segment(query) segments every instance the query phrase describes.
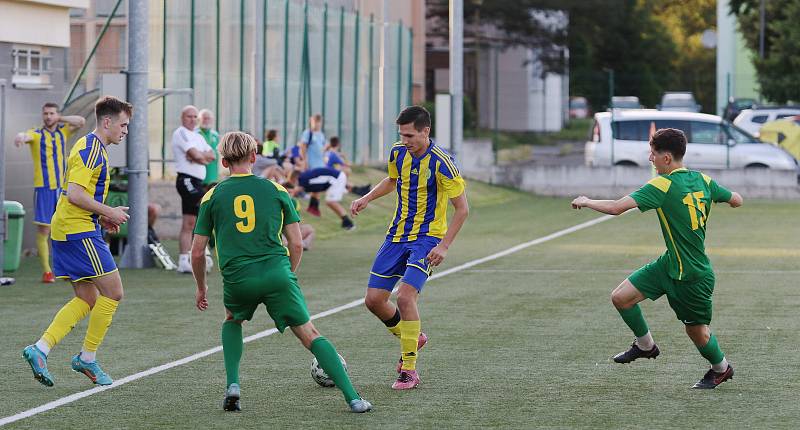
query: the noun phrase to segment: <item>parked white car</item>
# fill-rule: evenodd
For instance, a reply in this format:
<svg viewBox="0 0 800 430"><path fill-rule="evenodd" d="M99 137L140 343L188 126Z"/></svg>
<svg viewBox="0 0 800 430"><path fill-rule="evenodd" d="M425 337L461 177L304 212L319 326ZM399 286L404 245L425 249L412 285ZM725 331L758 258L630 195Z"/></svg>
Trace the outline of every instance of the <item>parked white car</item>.
<svg viewBox="0 0 800 430"><path fill-rule="evenodd" d="M764 107L753 109L746 109L741 111L738 116L734 119L733 124L746 131L754 136L759 137L760 129L765 123L792 116L800 115L800 107Z"/></svg>
<svg viewBox="0 0 800 430"><path fill-rule="evenodd" d="M654 111L648 110L628 110L630 111L604 112L595 114L590 139L585 146L585 161L588 166L626 165L631 166L649 166L649 136L656 130L662 128L676 128L685 131L688 142L684 161L687 167L699 169L752 168L767 168L783 170L798 170L797 161L784 150L771 144L763 143L749 134L723 120L718 116L699 113Z"/></svg>
<svg viewBox="0 0 800 430"><path fill-rule="evenodd" d="M656 110L667 111L694 112L699 112L701 109L701 105L697 104L693 95L691 92L665 92L662 97L661 103L656 106Z"/></svg>

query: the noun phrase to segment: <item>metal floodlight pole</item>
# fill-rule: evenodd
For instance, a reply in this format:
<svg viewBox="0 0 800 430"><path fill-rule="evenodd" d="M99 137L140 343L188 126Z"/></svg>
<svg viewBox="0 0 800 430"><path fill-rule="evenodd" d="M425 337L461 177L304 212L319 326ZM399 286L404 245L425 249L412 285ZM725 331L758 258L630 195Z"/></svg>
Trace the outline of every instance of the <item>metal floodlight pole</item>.
<svg viewBox="0 0 800 430"><path fill-rule="evenodd" d="M6 105L5 103L6 79L0 79L0 144L0 171L0 203L4 204L5 192L5 141L4 143L5 127ZM4 207L0 215L0 275L3 275L4 259L4 247L3 242L7 232L7 224Z"/></svg>
<svg viewBox="0 0 800 430"><path fill-rule="evenodd" d="M460 156L463 132L463 0L449 0L449 33L450 65L449 69L451 104L451 150L456 155Z"/></svg>
<svg viewBox="0 0 800 430"><path fill-rule="evenodd" d="M147 132L148 124L147 102L148 82L148 33L149 1L129 1L128 41L129 51L127 77L127 99L134 107L134 115L130 123L127 139L128 192L129 196L128 202L130 218L128 222L128 244L122 257L120 266L126 268L140 268L153 266L153 262L148 249L147 236L148 206L148 178L149 148Z"/></svg>

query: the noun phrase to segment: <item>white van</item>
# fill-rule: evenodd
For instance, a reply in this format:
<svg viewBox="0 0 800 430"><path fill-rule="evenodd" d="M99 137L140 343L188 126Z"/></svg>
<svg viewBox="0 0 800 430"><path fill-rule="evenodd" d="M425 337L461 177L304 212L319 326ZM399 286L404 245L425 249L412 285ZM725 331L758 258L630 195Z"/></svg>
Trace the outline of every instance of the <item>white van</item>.
<svg viewBox="0 0 800 430"><path fill-rule="evenodd" d="M740 128L757 137L759 137L760 129L765 123L792 116L800 115L800 108L796 107L761 107L759 108L742 110L733 121L733 124Z"/></svg>
<svg viewBox="0 0 800 430"><path fill-rule="evenodd" d="M603 112L595 114L590 136L585 146L585 161L588 166L626 165L631 166L649 166L649 137L655 130L663 128L676 128L685 132L688 142L684 162L688 167L698 169L750 168L769 168L783 170L798 170L797 161L784 150L771 144L762 143L746 132L714 115L698 113L643 110L627 110L614 112Z"/></svg>

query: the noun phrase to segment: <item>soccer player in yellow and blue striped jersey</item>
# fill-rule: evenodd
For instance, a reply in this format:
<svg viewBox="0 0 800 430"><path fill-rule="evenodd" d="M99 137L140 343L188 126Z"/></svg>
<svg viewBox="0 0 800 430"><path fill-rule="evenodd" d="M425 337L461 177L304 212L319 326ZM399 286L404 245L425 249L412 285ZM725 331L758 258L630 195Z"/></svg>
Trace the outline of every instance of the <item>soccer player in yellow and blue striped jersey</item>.
<svg viewBox="0 0 800 430"><path fill-rule="evenodd" d="M401 358L397 368L399 375L392 388L400 390L414 388L421 382L415 368L418 351L427 341L427 336L422 332L417 303L417 298L433 268L442 263L450 246L464 223L469 212L464 181L452 156L433 142L429 137L431 126L430 114L423 107L413 106L403 110L396 120L401 141L393 145L389 157L387 177L366 195L352 203L351 212L354 217L367 207L369 202L397 190L397 206L384 242L377 254L372 268L365 300L367 308L382 321L391 333L400 338ZM447 221L448 200L455 206L455 213L448 229ZM397 280L401 281L397 291L397 306L388 300Z"/></svg>
<svg viewBox="0 0 800 430"><path fill-rule="evenodd" d="M57 104L50 102L43 104L42 113L43 125L18 134L15 139L15 144L18 148L24 144L29 144L33 162L34 182L34 222L37 226L37 247L43 271L42 283L51 283L55 281L50 264L50 256L49 240L51 219L54 213L59 194L64 182L66 170L66 152L67 142L71 134L85 124L84 118L79 116L61 116Z"/></svg>
<svg viewBox="0 0 800 430"><path fill-rule="evenodd" d="M97 126L93 132L78 140L70 152L65 182L67 189L62 191L52 222L53 264L56 277L70 281L76 296L60 309L38 342L25 348L22 354L30 366L36 379L46 386L52 386L54 382L47 368L47 357L51 349L63 339L79 321L89 316L89 323L81 352L72 358L72 369L89 377L97 385L109 385L114 382L100 367L95 360L96 352L106 334L123 294L122 282L108 247L101 237L101 226L114 233L128 218L127 207L111 207L104 204L109 184L109 169L106 145L119 143L126 135L132 109L130 104L107 95L98 101L95 108Z"/></svg>

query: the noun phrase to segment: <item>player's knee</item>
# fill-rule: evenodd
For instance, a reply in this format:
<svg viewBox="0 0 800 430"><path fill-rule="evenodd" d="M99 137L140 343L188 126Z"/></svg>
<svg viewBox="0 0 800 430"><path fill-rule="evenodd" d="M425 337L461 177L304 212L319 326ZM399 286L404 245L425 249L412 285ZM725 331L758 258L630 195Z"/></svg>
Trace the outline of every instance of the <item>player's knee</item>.
<svg viewBox="0 0 800 430"><path fill-rule="evenodd" d="M693 342L697 346L701 347L706 345L710 339L710 330L704 325L686 325L685 330L687 334Z"/></svg>
<svg viewBox="0 0 800 430"><path fill-rule="evenodd" d="M618 309L626 309L630 307L630 305L626 299L623 294L621 294L618 290L614 290L611 294L611 301L614 307Z"/></svg>
<svg viewBox="0 0 800 430"><path fill-rule="evenodd" d="M367 308L371 311L375 312L376 310L380 309L382 305L387 301L379 297L370 296L368 295L365 299L365 304Z"/></svg>
<svg viewBox="0 0 800 430"><path fill-rule="evenodd" d="M406 292L399 292L397 296L397 304L400 309L401 314L406 310L416 305L416 298L417 292L412 293Z"/></svg>

